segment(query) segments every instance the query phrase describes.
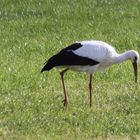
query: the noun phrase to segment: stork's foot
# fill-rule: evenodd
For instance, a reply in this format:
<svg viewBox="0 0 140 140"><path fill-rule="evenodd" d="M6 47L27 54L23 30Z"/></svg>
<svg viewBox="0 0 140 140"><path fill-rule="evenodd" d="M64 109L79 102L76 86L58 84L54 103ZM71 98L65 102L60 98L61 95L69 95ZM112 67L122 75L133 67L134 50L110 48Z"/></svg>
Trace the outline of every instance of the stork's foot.
<svg viewBox="0 0 140 140"><path fill-rule="evenodd" d="M68 104L66 99L65 99L62 101L64 105L64 107L67 107L67 103Z"/></svg>

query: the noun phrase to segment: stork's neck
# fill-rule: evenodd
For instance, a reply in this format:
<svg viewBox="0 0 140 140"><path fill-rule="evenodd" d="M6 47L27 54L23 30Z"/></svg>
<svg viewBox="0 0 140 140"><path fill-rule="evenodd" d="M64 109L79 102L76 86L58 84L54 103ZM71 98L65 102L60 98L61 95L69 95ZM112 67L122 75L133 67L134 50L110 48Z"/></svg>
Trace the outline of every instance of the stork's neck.
<svg viewBox="0 0 140 140"><path fill-rule="evenodd" d="M131 58L130 55L131 51L128 51L121 54L118 54L115 59L115 61L114 59L115 63L120 63L130 58Z"/></svg>

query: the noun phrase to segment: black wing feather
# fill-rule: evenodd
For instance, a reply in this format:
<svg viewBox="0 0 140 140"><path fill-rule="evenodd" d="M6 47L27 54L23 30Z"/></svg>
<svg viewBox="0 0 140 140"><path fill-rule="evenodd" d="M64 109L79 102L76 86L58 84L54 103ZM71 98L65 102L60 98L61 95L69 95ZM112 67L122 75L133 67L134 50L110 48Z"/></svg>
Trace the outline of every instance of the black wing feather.
<svg viewBox="0 0 140 140"><path fill-rule="evenodd" d="M72 66L76 65L74 66L78 65L79 67L79 65L83 66L90 65L92 66L100 63L95 60L90 59L90 58L77 55L73 53L73 51L83 46L79 43L74 43L76 44L73 44L63 49L57 54L53 56L47 61L45 66L42 68L41 72L46 71L44 70L49 70L56 66L63 66L74 65Z"/></svg>
<svg viewBox="0 0 140 140"><path fill-rule="evenodd" d="M83 46L82 45L81 43L75 43L73 44L72 44L65 48L60 51L60 53L65 53L67 51L73 51L78 49Z"/></svg>

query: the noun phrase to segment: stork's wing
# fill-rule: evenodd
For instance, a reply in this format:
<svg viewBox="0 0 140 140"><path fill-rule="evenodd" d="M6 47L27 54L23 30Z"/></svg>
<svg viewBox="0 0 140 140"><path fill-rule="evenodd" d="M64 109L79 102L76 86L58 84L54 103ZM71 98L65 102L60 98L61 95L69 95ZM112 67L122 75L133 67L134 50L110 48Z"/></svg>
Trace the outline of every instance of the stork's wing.
<svg viewBox="0 0 140 140"><path fill-rule="evenodd" d="M95 41L84 41L86 42L81 42L82 46L83 47L78 48L77 50L73 50L73 53L80 56L89 58L96 61L100 62L111 57L112 53L116 53L114 48L113 48L108 44L103 42Z"/></svg>
<svg viewBox="0 0 140 140"><path fill-rule="evenodd" d="M77 55L71 51L66 51L62 53L58 53L55 57L54 61L55 61L56 66L71 65L94 65L99 64L99 62L94 60L87 57L85 57Z"/></svg>

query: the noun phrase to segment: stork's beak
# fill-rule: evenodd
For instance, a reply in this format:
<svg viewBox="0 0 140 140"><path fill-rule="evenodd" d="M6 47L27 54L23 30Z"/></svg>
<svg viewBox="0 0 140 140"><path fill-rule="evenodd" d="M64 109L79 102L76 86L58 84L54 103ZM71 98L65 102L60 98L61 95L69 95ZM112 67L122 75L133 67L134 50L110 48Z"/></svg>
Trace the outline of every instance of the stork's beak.
<svg viewBox="0 0 140 140"><path fill-rule="evenodd" d="M133 62L134 74L135 82L137 83L138 70L137 63L138 62Z"/></svg>

